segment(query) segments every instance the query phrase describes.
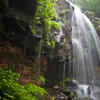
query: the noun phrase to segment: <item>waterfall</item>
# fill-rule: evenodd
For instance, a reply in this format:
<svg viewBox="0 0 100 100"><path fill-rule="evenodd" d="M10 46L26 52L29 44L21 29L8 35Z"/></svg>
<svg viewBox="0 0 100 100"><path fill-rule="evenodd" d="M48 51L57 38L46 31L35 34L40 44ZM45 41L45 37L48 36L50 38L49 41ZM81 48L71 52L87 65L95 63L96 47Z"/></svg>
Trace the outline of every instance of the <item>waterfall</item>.
<svg viewBox="0 0 100 100"><path fill-rule="evenodd" d="M87 97L89 93L88 94L88 90L89 86L87 85L79 85L79 89L83 92L84 97Z"/></svg>
<svg viewBox="0 0 100 100"><path fill-rule="evenodd" d="M95 30L95 29L89 19L83 14L79 8L74 5L72 6L74 6L74 10L73 15L71 20L72 28L72 37L73 53L73 77L79 81L79 83L89 84L90 80L91 82L93 81L97 81L96 76L97 78L96 70L95 72L95 67L99 66L100 65L99 60L100 62L100 43L99 38Z"/></svg>
<svg viewBox="0 0 100 100"><path fill-rule="evenodd" d="M77 80L79 84L89 85L95 87L99 87L98 77L99 77L96 71L96 67L100 67L100 41L95 29L91 22L82 12L78 7L69 2L68 2L72 8L73 5L74 9L73 14L71 19L72 31L72 40L73 56L73 64L72 68L73 67L71 71L73 71L70 73L73 73L72 77ZM85 90L87 88L86 86ZM86 93L85 94L86 96Z"/></svg>

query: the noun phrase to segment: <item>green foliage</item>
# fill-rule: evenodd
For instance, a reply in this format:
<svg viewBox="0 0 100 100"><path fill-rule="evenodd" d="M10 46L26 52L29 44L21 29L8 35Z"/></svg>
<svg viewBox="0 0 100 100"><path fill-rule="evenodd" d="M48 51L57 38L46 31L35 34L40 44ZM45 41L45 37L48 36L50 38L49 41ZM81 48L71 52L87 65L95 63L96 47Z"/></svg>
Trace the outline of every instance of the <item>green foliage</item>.
<svg viewBox="0 0 100 100"><path fill-rule="evenodd" d="M57 29L61 29L61 24L58 22L57 22L53 20L58 20L59 19L57 13L55 9L56 3L57 0L37 0L37 4L38 4L36 9L36 13L34 17L34 20L35 24L38 24L36 25L41 24L44 26L43 29L43 35L42 33L43 41L42 39L43 42L41 43L47 44L50 48L52 46L54 50L55 44L55 42L52 42L52 44L50 39L49 39L51 36L51 31ZM35 31L33 28L31 31L34 35Z"/></svg>
<svg viewBox="0 0 100 100"><path fill-rule="evenodd" d="M73 79L74 78L67 78L64 80L59 82L60 87L67 87L66 81L67 82Z"/></svg>
<svg viewBox="0 0 100 100"><path fill-rule="evenodd" d="M49 41L45 42L50 46L50 42Z"/></svg>
<svg viewBox="0 0 100 100"><path fill-rule="evenodd" d="M32 97L32 95L35 99L36 97L36 100L40 100L39 97L39 95L45 95L43 94L47 92L43 89L44 88L39 87L34 84L28 84L24 86L26 87L25 88L30 97ZM30 98L30 99L31 99L32 98Z"/></svg>
<svg viewBox="0 0 100 100"><path fill-rule="evenodd" d="M100 28L96 27L96 31L99 31L99 29Z"/></svg>
<svg viewBox="0 0 100 100"><path fill-rule="evenodd" d="M44 86L45 83L45 78L43 76L39 76L40 81L44 82L43 83Z"/></svg>
<svg viewBox="0 0 100 100"><path fill-rule="evenodd" d="M34 36L36 34L35 29L36 28L32 27L31 31Z"/></svg>
<svg viewBox="0 0 100 100"><path fill-rule="evenodd" d="M15 68L16 67L10 64L8 64L8 68L14 71Z"/></svg>
<svg viewBox="0 0 100 100"><path fill-rule="evenodd" d="M68 82L71 78L67 78L63 81L65 82Z"/></svg>
<svg viewBox="0 0 100 100"><path fill-rule="evenodd" d="M66 38L64 38L63 42L65 43L66 42Z"/></svg>
<svg viewBox="0 0 100 100"><path fill-rule="evenodd" d="M49 19L47 18L53 19L54 15L57 19L57 14L55 9L56 3L57 0L37 0L37 4L38 2L39 4L37 7L36 15L34 16L37 16L41 18L42 19Z"/></svg>
<svg viewBox="0 0 100 100"><path fill-rule="evenodd" d="M81 6L81 8L83 12L87 10L90 11L94 12L95 14L99 14L100 16L100 0L94 0L96 1L92 0L76 0L76 4L80 6ZM85 1L85 2L84 3L84 1Z"/></svg>
<svg viewBox="0 0 100 100"><path fill-rule="evenodd" d="M48 33L51 29L51 21L49 17L48 19L44 19L44 25L45 27L44 26L45 33Z"/></svg>
<svg viewBox="0 0 100 100"><path fill-rule="evenodd" d="M48 45L50 46L51 44L49 38L44 38L46 39L42 42L44 42Z"/></svg>
<svg viewBox="0 0 100 100"><path fill-rule="evenodd" d="M57 29L57 28L61 29L61 24L60 23L55 21L51 21L51 26Z"/></svg>
<svg viewBox="0 0 100 100"><path fill-rule="evenodd" d="M65 88L66 84L62 81L59 82L60 87L63 87L64 86Z"/></svg>
<svg viewBox="0 0 100 100"><path fill-rule="evenodd" d="M100 6L99 8L100 2L100 0L94 0L96 1L92 0L86 0L90 5L91 10L93 8L97 8L95 10L96 12L100 11Z"/></svg>
<svg viewBox="0 0 100 100"><path fill-rule="evenodd" d="M93 14L95 13L90 11L90 14L95 15Z"/></svg>
<svg viewBox="0 0 100 100"><path fill-rule="evenodd" d="M40 17L34 17L35 19L36 25L41 25L42 24L40 20Z"/></svg>
<svg viewBox="0 0 100 100"><path fill-rule="evenodd" d="M67 10L63 10L60 14L62 15L66 15L69 11L69 9L65 9Z"/></svg>
<svg viewBox="0 0 100 100"><path fill-rule="evenodd" d="M62 6L60 6L59 9L62 10Z"/></svg>
<svg viewBox="0 0 100 100"><path fill-rule="evenodd" d="M42 95L46 93L46 92L43 88L39 87L35 86L37 85L32 84L28 84L24 86L23 86L19 84L18 84L17 80L18 82L18 77L19 77L21 76L17 73L11 72L13 71L9 70L4 71L0 66L0 98L3 100L40 100L40 96L44 96Z"/></svg>
<svg viewBox="0 0 100 100"><path fill-rule="evenodd" d="M68 43L66 41L66 46L68 50L69 48Z"/></svg>
<svg viewBox="0 0 100 100"><path fill-rule="evenodd" d="M52 43L52 47L54 50L55 46L55 41L52 40L51 45Z"/></svg>
<svg viewBox="0 0 100 100"><path fill-rule="evenodd" d="M42 19L42 23L43 22L45 27L44 28L46 33L51 30L51 26L52 27L60 28L62 26L58 25L60 24L56 22L54 23L53 24L51 20L55 17L57 19L58 18L57 13L55 9L56 3L57 0L37 0L37 3L39 3L39 6L38 4L35 16L36 21L41 22ZM55 26L56 23L57 26Z"/></svg>
<svg viewBox="0 0 100 100"><path fill-rule="evenodd" d="M55 100L55 97L51 97L51 100Z"/></svg>

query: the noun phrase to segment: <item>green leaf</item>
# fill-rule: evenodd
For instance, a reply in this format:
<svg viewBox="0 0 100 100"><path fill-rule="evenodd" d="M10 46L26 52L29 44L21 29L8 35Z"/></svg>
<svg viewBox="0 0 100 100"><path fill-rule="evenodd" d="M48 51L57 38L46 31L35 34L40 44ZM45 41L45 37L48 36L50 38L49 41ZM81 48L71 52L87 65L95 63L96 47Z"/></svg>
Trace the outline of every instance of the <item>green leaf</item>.
<svg viewBox="0 0 100 100"><path fill-rule="evenodd" d="M66 42L66 38L64 38L63 42Z"/></svg>
<svg viewBox="0 0 100 100"><path fill-rule="evenodd" d="M54 50L55 46L55 41L52 40L51 45L52 43L52 47Z"/></svg>
<svg viewBox="0 0 100 100"><path fill-rule="evenodd" d="M32 28L31 31L34 36L36 33L34 28Z"/></svg>

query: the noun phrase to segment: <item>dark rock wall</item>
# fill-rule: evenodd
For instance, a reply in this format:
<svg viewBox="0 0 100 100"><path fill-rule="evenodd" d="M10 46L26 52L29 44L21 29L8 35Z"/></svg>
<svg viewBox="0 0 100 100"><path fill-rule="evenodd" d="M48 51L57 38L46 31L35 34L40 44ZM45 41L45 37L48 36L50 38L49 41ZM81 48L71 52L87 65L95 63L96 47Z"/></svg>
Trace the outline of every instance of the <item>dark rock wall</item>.
<svg viewBox="0 0 100 100"><path fill-rule="evenodd" d="M56 42L55 47L54 49L46 44L40 45L40 42L42 38L43 28L43 26L38 26L34 25L34 26L36 30L36 34L34 35L32 34L31 29L31 28L33 25L32 21L34 20L33 17L36 11L36 4L37 6L36 0L0 0L0 67L6 67L10 68L14 71L17 71L21 76L19 79L21 84L25 84L30 82L40 85L43 83L39 82L39 76L40 74L46 78L46 86L48 86L48 87L56 85L61 80L62 80L63 73L63 69L64 61L66 62L66 77L68 77L68 69L69 63L68 65L69 60L68 55L69 57L69 51L71 51L71 30L70 21L69 21L67 16L68 14L68 6L69 4L63 0L61 3L61 0L58 0L56 8L58 15L60 19L59 22L62 26L62 30L56 30L53 32L52 33L51 41L55 39L55 37L59 36L59 32L63 31L62 32L62 34L60 37L60 41L58 42ZM64 43L64 38L66 38L66 40ZM42 53L43 50L44 53ZM41 47L41 51L40 50Z"/></svg>
<svg viewBox="0 0 100 100"><path fill-rule="evenodd" d="M29 15L34 15L36 11L36 4L37 0L9 0L10 7L11 6L16 7L16 8L25 13Z"/></svg>
<svg viewBox="0 0 100 100"><path fill-rule="evenodd" d="M65 78L68 78L69 76L69 62L71 62L71 59L70 60L69 57L70 55L70 59L72 56L71 52L72 50L71 35L71 25L70 21L68 17L69 7L69 3L64 0L58 0L57 5L55 8L60 19L59 23L61 24L62 28L62 33L63 33L60 39L61 39L60 42L56 43L56 45L54 49L55 50L49 49L51 48L46 48L45 51L47 55L48 65L47 72L46 70L45 76L47 80L46 85L48 87L52 87L57 84L59 84L59 82L63 80L63 76L64 60L65 62L65 67L66 65L65 71L66 75L65 73ZM62 41L65 39L63 38L66 38L66 42ZM55 34L54 35L55 37Z"/></svg>
<svg viewBox="0 0 100 100"><path fill-rule="evenodd" d="M39 77L38 72L38 66L39 62L38 58L39 52L39 44L41 37L40 35L35 35L33 36L30 30L30 26L33 19L33 15L35 14L36 10L36 0L32 0L26 1L20 0L0 0L0 67L7 68L7 69L11 69L14 71L18 72L21 76L19 79L19 81L21 84L25 84L31 82L35 84L39 85L37 81L38 81ZM44 68L46 68L46 59L42 56L40 57L44 59L42 59L40 60L42 69L39 71L42 71L42 75L44 74L43 71Z"/></svg>

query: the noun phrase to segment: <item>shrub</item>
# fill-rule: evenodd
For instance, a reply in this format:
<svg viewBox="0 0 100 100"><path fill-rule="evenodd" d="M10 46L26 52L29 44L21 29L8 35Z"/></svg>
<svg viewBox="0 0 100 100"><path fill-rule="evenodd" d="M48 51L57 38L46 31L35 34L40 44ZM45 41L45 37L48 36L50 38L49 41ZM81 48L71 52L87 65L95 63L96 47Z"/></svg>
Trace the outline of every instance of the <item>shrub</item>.
<svg viewBox="0 0 100 100"><path fill-rule="evenodd" d="M10 70L5 70L7 71L3 70L0 66L0 99L5 100L41 100L39 99L42 95L46 93L45 89L42 88L37 86L34 84L28 84L24 86L19 84L18 81L18 77L19 77L21 76L17 73L15 73Z"/></svg>

